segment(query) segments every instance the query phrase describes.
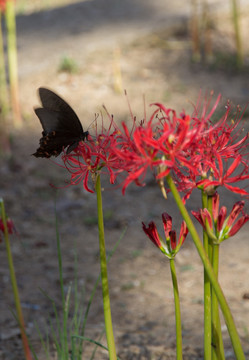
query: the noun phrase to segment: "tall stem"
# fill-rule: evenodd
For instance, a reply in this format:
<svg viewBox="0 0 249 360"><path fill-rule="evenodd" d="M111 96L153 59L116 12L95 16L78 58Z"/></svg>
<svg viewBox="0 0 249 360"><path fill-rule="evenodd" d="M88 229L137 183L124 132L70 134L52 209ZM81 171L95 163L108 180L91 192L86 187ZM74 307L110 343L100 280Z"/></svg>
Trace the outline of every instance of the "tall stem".
<svg viewBox="0 0 249 360"><path fill-rule="evenodd" d="M175 311L176 332L176 342L177 356L177 360L182 360L182 337L181 322L180 303L179 296L178 285L175 267L174 260L175 259L170 259L170 265L172 280L174 293Z"/></svg>
<svg viewBox="0 0 249 360"><path fill-rule="evenodd" d="M210 281L206 270L204 268L204 359L207 360L211 360L212 358L211 336L212 332L211 319L211 290ZM203 244L206 254L209 254L209 241L207 233L203 229ZM207 208L207 195L204 193L202 193L202 208ZM210 260L210 255L209 258Z"/></svg>
<svg viewBox="0 0 249 360"><path fill-rule="evenodd" d="M63 337L62 345L64 354L68 354L68 347L67 328L67 314L68 310L66 304L65 296L64 291L63 272L62 263L62 256L60 242L59 228L58 223L58 219L57 214L55 208L55 216L56 234L57 252L58 262L59 274L60 284L61 296L63 311L63 334L62 339Z"/></svg>
<svg viewBox="0 0 249 360"><path fill-rule="evenodd" d="M201 241L192 221L183 203L179 193L177 189L171 176L169 174L166 178L170 189L174 197L178 207L186 223L193 240L206 271L219 302L227 327L231 340L235 354L238 358L236 359L245 360L245 357L243 351L234 321L230 310L224 295L213 270L212 266L204 249L202 245Z"/></svg>
<svg viewBox="0 0 249 360"><path fill-rule="evenodd" d="M3 118L5 117L8 111L8 93L7 86L6 73L5 66L4 47L3 37L2 26L2 14L0 10L0 91L1 89L0 96L1 114ZM1 122L3 121L1 118Z"/></svg>
<svg viewBox="0 0 249 360"><path fill-rule="evenodd" d="M4 204L3 200L0 197L0 212L4 228L4 236L7 254L8 262L10 273L11 282L13 290L15 305L16 307L17 317L19 324L24 351L26 360L32 360L32 358L25 330L24 318L23 317L19 294L17 283L14 266L11 250L8 231L7 227L7 223Z"/></svg>
<svg viewBox="0 0 249 360"><path fill-rule="evenodd" d="M212 357L213 360L225 360L224 348L223 344L221 328L219 312L218 301L215 293L212 290L212 342L213 346ZM213 247L213 255L212 262L213 268L217 278L218 279L219 257L219 244L214 244Z"/></svg>
<svg viewBox="0 0 249 360"><path fill-rule="evenodd" d="M15 7L15 0L8 0L6 3L6 9L5 13L7 30L8 55L9 74L11 97L15 126L20 127L22 123L20 107L19 99L18 78L18 66L17 57L16 34L16 30Z"/></svg>
<svg viewBox="0 0 249 360"><path fill-rule="evenodd" d="M7 114L9 109L8 90L6 76L5 66L4 47L3 39L2 24L2 14L0 9L0 106L1 110L0 115L0 156L3 154L10 154L10 147L8 130L7 123Z"/></svg>
<svg viewBox="0 0 249 360"><path fill-rule="evenodd" d="M102 197L101 188L100 175L97 175L96 183L95 187L96 187L97 200L98 216L99 242L100 252L101 278L102 282L102 291L104 312L105 324L107 341L109 354L109 360L116 360L117 358L116 354L114 337L112 323L110 302L107 271L106 252L105 248L104 225L103 214L102 201Z"/></svg>

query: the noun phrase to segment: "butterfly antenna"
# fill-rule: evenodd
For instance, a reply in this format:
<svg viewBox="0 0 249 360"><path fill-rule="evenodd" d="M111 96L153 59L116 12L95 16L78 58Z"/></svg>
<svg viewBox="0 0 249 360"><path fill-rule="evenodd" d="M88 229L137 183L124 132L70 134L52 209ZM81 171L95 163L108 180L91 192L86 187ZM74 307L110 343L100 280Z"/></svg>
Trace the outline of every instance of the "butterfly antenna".
<svg viewBox="0 0 249 360"><path fill-rule="evenodd" d="M94 127L97 128L97 119L99 116L99 114L95 113L95 117L93 121L89 124L88 129L88 130ZM95 126L92 126L92 124L94 124L95 122Z"/></svg>

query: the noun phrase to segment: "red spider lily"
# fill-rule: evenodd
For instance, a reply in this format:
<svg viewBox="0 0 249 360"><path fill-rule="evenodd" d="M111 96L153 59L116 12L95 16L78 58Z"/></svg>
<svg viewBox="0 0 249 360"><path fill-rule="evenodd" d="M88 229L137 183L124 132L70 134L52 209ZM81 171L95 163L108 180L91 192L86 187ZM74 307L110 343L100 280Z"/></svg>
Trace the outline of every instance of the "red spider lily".
<svg viewBox="0 0 249 360"><path fill-rule="evenodd" d="M188 233L188 230L185 222L183 220L181 227L180 233L178 241L176 239L176 231L172 229L172 220L171 216L166 213L163 213L162 216L163 223L165 235L165 241L163 241L157 230L155 223L153 221L149 223L147 227L142 221L142 226L145 233L150 239L169 259L173 259L177 253L180 249L185 240Z"/></svg>
<svg viewBox="0 0 249 360"><path fill-rule="evenodd" d="M116 154L121 160L124 167L123 170L127 170L128 175L124 183L123 190L123 194L126 188L130 183L134 181L138 185L142 185L148 168L152 169L162 164L166 165L168 167L172 166L172 162L165 159L161 160L158 156L158 151L148 144L153 138L156 134L155 133L151 121L145 126L140 126L136 127L133 133L130 133L126 125L123 123L124 134L119 134L116 148L114 150Z"/></svg>
<svg viewBox="0 0 249 360"><path fill-rule="evenodd" d="M216 165L212 168L213 174L209 179L205 179L197 182L196 186L205 190L209 187L216 188L219 186L223 186L232 192L237 193L243 195L249 195L247 191L239 187L230 185L232 184L249 179L248 165L244 160L243 164L243 159L241 155L237 155L236 157L228 169L224 172L224 163L223 159L219 158L217 166ZM233 173L241 167L242 166L241 170L237 175Z"/></svg>
<svg viewBox="0 0 249 360"><path fill-rule="evenodd" d="M154 104L158 106L158 108L152 115L152 119L161 114L163 115L158 118L161 124L157 132L158 137L151 142L152 146L159 151L161 155L172 162L172 169L178 168L179 166L188 168L195 172L195 165L188 155L189 150L197 144L203 135L205 120L194 127L190 116L183 114L179 117L177 117L175 111L166 108L161 104ZM162 172L158 177L164 177L166 173Z"/></svg>
<svg viewBox="0 0 249 360"><path fill-rule="evenodd" d="M110 133L111 125L107 132L104 132L97 136L97 140L90 139L86 142L80 142L77 148L73 152L68 154L64 152L62 159L66 168L71 174L70 184L75 185L83 181L84 188L89 192L95 192L88 187L89 180L89 174L94 179L100 172L103 173L108 172L110 177L110 183L114 184L117 174L121 172L122 166L120 158L118 158L112 150L115 145L117 129L112 132L114 133Z"/></svg>
<svg viewBox="0 0 249 360"><path fill-rule="evenodd" d="M235 203L229 216L227 218L227 208L224 206L222 206L219 211L219 195L216 193L212 200L212 214L206 209L202 209L198 212L192 211L192 213L202 226L208 234L211 239L213 239L214 243L219 243L223 241L236 234L241 228L249 219L249 215L244 213L243 209L244 207L244 201L240 201ZM242 215L235 223L235 221L241 213Z"/></svg>
<svg viewBox="0 0 249 360"><path fill-rule="evenodd" d="M192 117L183 113L178 117L174 111L165 107L161 104L156 103L157 108L153 113L149 121L135 128L131 134L123 123L124 133L119 136L115 151L125 164L128 175L124 183L123 192L130 183L134 181L138 184L143 182L148 169L156 170L158 180L162 179L171 172L178 186L178 190L186 192L185 200L189 197L193 189L198 187L213 194L218 186L224 186L231 191L244 195L248 195L247 191L233 184L249 179L248 169L249 164L246 152L248 148L248 134L240 138L243 129L237 129L241 119L238 112L236 121L229 125L228 118L232 107L228 104L224 115L217 124L212 124L211 119L215 112L221 97L219 95L210 112L208 112L209 102L205 102L200 118L196 111Z"/></svg>
<svg viewBox="0 0 249 360"><path fill-rule="evenodd" d="M235 120L229 123L229 116L231 112L231 107L229 103L224 115L217 124L212 124L211 119L205 125L207 126L206 131L202 133L202 137L200 138L198 143L192 145L187 154L191 158L196 167L194 172L189 168L181 169L183 168L174 169L176 182L180 191L186 192L185 199L189 197L193 189L197 187L213 194L218 186L224 186L231 191L244 195L248 195L248 192L240 187L232 185L238 182L249 179L248 169L249 165L248 152L248 134L243 136L243 127L239 126L242 117L238 111ZM195 114L194 121L199 118ZM217 100L214 107L215 110L217 104Z"/></svg>
<svg viewBox="0 0 249 360"><path fill-rule="evenodd" d="M63 155L64 164L71 174L71 184L76 184L82 181L87 191L91 191L88 185L90 175L95 176L99 171L104 172L106 169L110 176L110 182L113 183L119 173L126 171L128 175L123 183L123 194L130 183L134 182L138 185L144 185L144 179L148 170L152 170L156 175L157 180L160 181L171 172L180 191L186 192L185 200L189 197L193 189L197 187L209 193L214 193L218 186L224 186L231 191L244 195L249 195L243 188L233 185L238 182L249 179L248 169L249 163L246 152L248 148L248 134L240 138L242 130L237 128L241 119L237 115L237 120L232 125L228 125L228 118L230 111L230 104L227 108L225 114L218 123L212 124L211 120L220 100L220 95L209 113L207 110L209 103L204 103L204 109L199 117L196 111L192 117L183 113L177 116L175 112L158 103L154 104L157 108L152 114L149 121L145 121L137 126L134 121L131 133L124 123L122 132L118 129L109 115L111 122L109 129L96 136L97 140L83 143L72 153Z"/></svg>
<svg viewBox="0 0 249 360"><path fill-rule="evenodd" d="M249 164L246 150L248 149L248 133L240 139L239 137L244 129L237 129L241 119L237 115L237 120L232 122L232 126L228 124L228 116L231 109L228 105L224 119L220 122L219 126L214 126L212 131L210 131L201 144L202 153L200 159L201 163L205 165L204 171L206 179L199 181L196 185L203 188L204 190L211 187L215 188L218 186L224 186L231 191L243 195L247 195L249 193L239 187L229 185L241 181L249 179L248 168Z"/></svg>
<svg viewBox="0 0 249 360"><path fill-rule="evenodd" d="M190 168L193 173L197 166L194 161L195 159L189 155L189 150L194 148L194 144L198 144L205 130L205 120L193 128L191 124L191 118L185 114L177 117L175 111L166 108L161 104L156 103L157 108L153 113L148 122L145 122L141 125L136 127L132 133L129 132L125 124L123 123L124 133L119 135L119 139L117 143L118 147L114 150L125 164L125 168L129 173L124 184L123 193L127 186L133 181L140 183L143 181L148 168L153 170L156 169L158 180L164 177L172 170L176 171L180 167Z"/></svg>

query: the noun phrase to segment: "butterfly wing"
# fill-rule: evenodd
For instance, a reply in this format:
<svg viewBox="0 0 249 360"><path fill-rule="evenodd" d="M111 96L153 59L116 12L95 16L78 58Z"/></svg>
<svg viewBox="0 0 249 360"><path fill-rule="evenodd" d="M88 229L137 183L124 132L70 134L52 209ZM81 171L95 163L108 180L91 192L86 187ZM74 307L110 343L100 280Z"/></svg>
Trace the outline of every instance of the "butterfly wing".
<svg viewBox="0 0 249 360"><path fill-rule="evenodd" d="M41 123L43 128L42 137L40 140L40 146L37 150L34 156L39 157L44 157L57 156L61 153L63 149L70 145L75 144L77 145L80 140L81 140L81 136L73 131L67 126L68 120L63 113L57 111L49 110L45 108L36 108L35 112L39 119Z"/></svg>
<svg viewBox="0 0 249 360"><path fill-rule="evenodd" d="M42 138L40 140L40 146L33 155L37 157L43 157L58 156L64 148L68 147L68 152L72 151L78 144L80 140L85 140L87 138L88 132L84 132L78 117L71 107L61 98L49 89L43 88L39 88L39 94L43 108L38 108L34 110L39 119L43 128Z"/></svg>
<svg viewBox="0 0 249 360"><path fill-rule="evenodd" d="M52 156L58 156L63 150L66 146L69 145L70 151L66 151L68 153L73 150L73 148L77 147L79 141L75 141L75 138L71 138L72 141L70 143L65 146L65 134L59 135L55 132L52 132L46 135L43 131L43 136L40 140L40 145L39 147L33 155L36 157L44 157L48 158ZM66 140L70 139L68 136Z"/></svg>
<svg viewBox="0 0 249 360"><path fill-rule="evenodd" d="M48 89L44 88L39 88L39 94L43 108L56 112L60 113L60 118L61 124L65 127L63 128L68 128L70 132L74 133L76 136L79 135L83 134L83 128L78 117L72 108L60 97L52 91Z"/></svg>

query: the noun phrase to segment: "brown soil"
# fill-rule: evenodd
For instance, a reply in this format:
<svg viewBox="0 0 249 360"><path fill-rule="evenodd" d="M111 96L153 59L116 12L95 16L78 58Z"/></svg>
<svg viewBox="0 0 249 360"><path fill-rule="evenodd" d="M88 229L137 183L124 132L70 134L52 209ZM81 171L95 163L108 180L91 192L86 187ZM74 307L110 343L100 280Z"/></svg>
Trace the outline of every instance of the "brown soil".
<svg viewBox="0 0 249 360"><path fill-rule="evenodd" d="M249 97L249 68L239 72L233 66L234 49L231 24L225 12L224 2L212 1L213 20L212 36L215 53L223 53L223 60L212 66L192 63L188 30L189 10L183 0L176 0L169 6L163 0L151 1L123 1L118 4L111 1L87 1L17 17L20 85L20 97L25 126L18 130L12 130L11 146L12 156L1 159L0 195L4 199L8 214L14 221L19 236L11 238L13 256L28 334L40 360L44 360L36 324L44 336L49 325L49 317L54 318L51 301L39 290L42 289L60 305L60 296L54 208L55 192L49 185L63 186L69 174L51 161L30 156L36 150L41 133L41 127L32 107L38 104L36 89L40 86L52 88L67 100L77 112L85 129L100 111L103 102L118 122L130 119L126 98L114 88L118 80L122 79L122 88L127 90L133 113L140 119L144 116L143 94L145 95L146 111L150 113L149 103L161 101L178 111L192 109L191 103L196 103L200 89L208 93L212 90L223 95L223 106L228 98L235 104L247 104ZM106 249L110 251L126 227L126 232L108 266L113 320L118 354L122 360L135 359L175 359L174 303L168 262L149 241L141 231L141 221L155 220L159 225L161 213L166 211L173 215L174 226L178 229L181 221L171 196L166 203L153 180L149 178L145 188L130 186L122 197L120 188L113 188L108 182L104 183L103 199L106 216ZM58 189L56 204L63 259L63 276L66 290L74 279L74 256L76 248L78 257L79 287L85 290L84 307L88 300L99 272L98 249L98 231L96 223L96 198L81 186ZM203 359L203 269L190 237L175 260L179 279L183 328L184 359ZM248 225L236 236L221 245L220 282L232 311L245 352L249 359L249 261ZM23 356L17 323L11 312L14 304L4 244L0 245L0 360L23 360ZM97 340L104 328L100 285L91 306L85 335ZM58 73L58 66L64 54L71 57L78 63L79 70L76 74ZM243 8L242 26L245 48L248 62L249 48L246 37L248 33L248 8ZM226 328L223 324L226 359L235 359ZM222 203L230 209L239 196L223 191ZM199 209L199 193L194 193L188 204L189 209ZM87 344L83 358L89 360L94 346ZM99 349L94 359L107 359L106 351ZM120 66L122 77L117 76ZM244 128L249 129L248 120Z"/></svg>

